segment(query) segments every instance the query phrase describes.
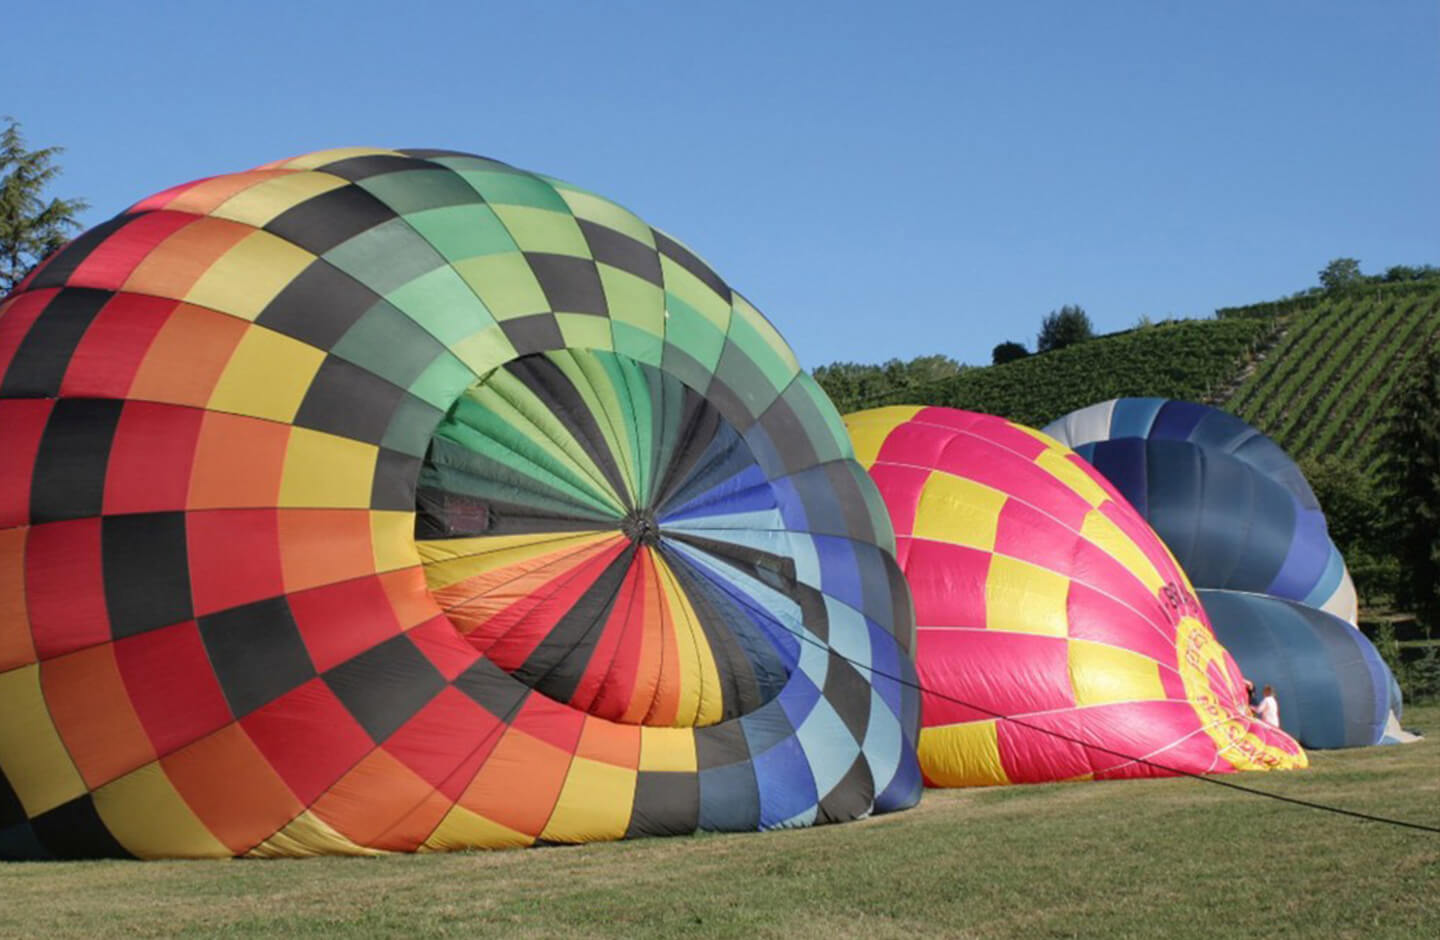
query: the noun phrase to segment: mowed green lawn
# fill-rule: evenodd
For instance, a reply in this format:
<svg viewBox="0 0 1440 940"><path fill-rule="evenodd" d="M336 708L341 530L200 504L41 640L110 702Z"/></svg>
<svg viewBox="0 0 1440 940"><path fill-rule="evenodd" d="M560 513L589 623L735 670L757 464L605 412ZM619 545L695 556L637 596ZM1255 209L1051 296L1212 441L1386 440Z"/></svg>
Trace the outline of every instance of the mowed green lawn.
<svg viewBox="0 0 1440 940"><path fill-rule="evenodd" d="M847 825L799 831L685 838L462 855L296 861L27 863L0 864L0 935L53 936L267 935L464 936L798 936L847 937L1205 935L1440 936L1440 835L1341 817L1182 779L929 792L916 810ZM1411 708L1405 724L1426 731L1428 740L1411 746L1313 753L1310 771L1225 777L1268 791L1440 827L1440 707Z"/></svg>

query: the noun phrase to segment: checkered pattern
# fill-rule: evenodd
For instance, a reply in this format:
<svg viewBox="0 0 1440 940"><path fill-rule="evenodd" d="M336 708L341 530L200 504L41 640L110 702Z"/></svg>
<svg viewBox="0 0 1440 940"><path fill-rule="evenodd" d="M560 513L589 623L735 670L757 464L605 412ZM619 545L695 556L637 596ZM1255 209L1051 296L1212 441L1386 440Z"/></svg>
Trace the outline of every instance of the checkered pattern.
<svg viewBox="0 0 1440 940"><path fill-rule="evenodd" d="M766 319L687 248L600 196L484 158L443 151L348 150L320 153L165 190L74 240L0 305L0 857L296 855L469 848L829 822L911 805L918 797L918 697L890 677L912 675L913 613L879 495L853 459L838 416ZM656 521L658 542L634 527L636 519Z"/></svg>
<svg viewBox="0 0 1440 940"><path fill-rule="evenodd" d="M1143 757L1179 771L1200 772L1303 766L1306 758L1292 739L1248 717L1240 672L1214 637L1187 579L1159 539L1107 481L1073 452L1043 434L999 418L943 408L883 408L846 417L858 459L870 470L895 523L900 561L914 593L918 626L917 669L927 692L919 758L928 784L947 786L1157 775L1159 768L1132 760Z"/></svg>

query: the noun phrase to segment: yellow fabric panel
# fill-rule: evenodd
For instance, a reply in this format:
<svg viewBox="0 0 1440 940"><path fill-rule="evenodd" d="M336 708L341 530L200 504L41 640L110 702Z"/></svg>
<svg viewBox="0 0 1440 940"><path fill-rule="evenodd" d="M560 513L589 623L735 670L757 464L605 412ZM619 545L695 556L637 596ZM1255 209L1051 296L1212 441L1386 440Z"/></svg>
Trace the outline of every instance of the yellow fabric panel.
<svg viewBox="0 0 1440 940"><path fill-rule="evenodd" d="M1126 702L1166 700L1158 664L1147 657L1129 650L1089 641L1072 639L1068 645L1068 669L1077 707L1084 707Z"/></svg>
<svg viewBox="0 0 1440 940"><path fill-rule="evenodd" d="M93 796L96 810L112 834L128 851L140 858L227 858L232 856L231 850L210 832L175 789L159 763L155 762L144 766L96 790Z"/></svg>
<svg viewBox="0 0 1440 940"><path fill-rule="evenodd" d="M1223 671L1224 649L1207 626L1192 617L1182 617L1176 631L1179 671L1188 701L1194 709L1206 733L1217 746L1220 756L1237 770L1293 769L1308 767L1308 757L1302 750L1295 756L1267 744L1264 739L1250 731L1252 719L1226 713L1212 690L1209 676L1210 670Z"/></svg>
<svg viewBox="0 0 1440 940"><path fill-rule="evenodd" d="M1054 572L1004 555L992 555L986 582L986 601L987 627L991 629L1060 637L1066 636L1068 632L1067 601L1070 579Z"/></svg>
<svg viewBox="0 0 1440 940"><path fill-rule="evenodd" d="M641 726L641 745L639 771L696 771L698 766L693 731L687 728L673 728Z"/></svg>
<svg viewBox="0 0 1440 940"><path fill-rule="evenodd" d="M687 594L680 587L675 575L660 553L652 551L668 614L667 620L674 632L677 651L681 661L682 679L676 717L676 725L703 726L717 723L723 716L723 689L713 652Z"/></svg>
<svg viewBox="0 0 1440 940"><path fill-rule="evenodd" d="M1165 585L1165 581L1153 563L1128 536L1112 521L1098 510L1091 510L1086 516L1081 529L1082 536L1116 558L1154 593L1158 593Z"/></svg>
<svg viewBox="0 0 1440 940"><path fill-rule="evenodd" d="M465 366L478 376L485 374L517 357L518 353L500 325L496 323L486 326L451 345L450 352Z"/></svg>
<svg viewBox="0 0 1440 940"><path fill-rule="evenodd" d="M996 719L922 728L919 741L918 756L927 783L941 787L1007 785L1011 783L1003 767L998 745Z"/></svg>
<svg viewBox="0 0 1440 940"><path fill-rule="evenodd" d="M637 776L633 770L576 756L572 761L557 803L540 837L545 840L558 842L579 843L623 838L630 821Z"/></svg>
<svg viewBox="0 0 1440 940"><path fill-rule="evenodd" d="M414 512L388 510L382 511L377 510L370 513L372 544L376 573L406 568L421 564L414 539Z"/></svg>
<svg viewBox="0 0 1440 940"><path fill-rule="evenodd" d="M338 832L311 812L306 811L281 830L246 853L246 857L258 858L311 857L342 855L347 856L377 856L389 853L359 845Z"/></svg>
<svg viewBox="0 0 1440 940"><path fill-rule="evenodd" d="M976 482L939 471L932 471L925 484L917 506L913 531L914 536L943 542L959 544L987 551L994 551L999 512L1008 498L1004 493Z"/></svg>
<svg viewBox="0 0 1440 940"><path fill-rule="evenodd" d="M315 260L315 256L293 244L263 231L256 231L242 240L223 255L196 281L184 299L190 303L253 321L278 293Z"/></svg>
<svg viewBox="0 0 1440 940"><path fill-rule="evenodd" d="M286 451L279 501L280 507L317 507L366 508L370 504L374 469L379 449L374 445L296 426L292 431Z"/></svg>
<svg viewBox="0 0 1440 940"><path fill-rule="evenodd" d="M322 172L294 172L273 178L246 189L229 198L212 212L212 216L261 227L294 206L320 195L348 184L348 180Z"/></svg>
<svg viewBox="0 0 1440 940"><path fill-rule="evenodd" d="M867 470L875 463L881 448L891 431L912 419L925 406L892 406L849 414L843 418L855 452L856 458Z"/></svg>
<svg viewBox="0 0 1440 940"><path fill-rule="evenodd" d="M539 562L534 567L539 567L552 558L573 553L590 546L620 537L614 530L605 532L541 533L418 541L414 543L426 572L427 582L433 590L438 590L485 573L534 561Z"/></svg>
<svg viewBox="0 0 1440 940"><path fill-rule="evenodd" d="M396 150L359 146L318 151L266 165L261 168L311 169L355 157L377 155L404 156Z"/></svg>
<svg viewBox="0 0 1440 940"><path fill-rule="evenodd" d="M31 665L0 674L0 701L5 703L4 721L0 721L0 766L28 815L34 817L87 792L86 786L63 744L48 711L41 688L39 665Z"/></svg>
<svg viewBox="0 0 1440 940"><path fill-rule="evenodd" d="M728 298L723 298L688 270L662 254L660 258L664 287L696 310L723 334L728 332L731 313L731 306Z"/></svg>
<svg viewBox="0 0 1440 940"><path fill-rule="evenodd" d="M252 326L242 337L215 386L207 405L208 409L269 419L287 424L292 422L309 387L325 356L324 352L294 339L258 326Z"/></svg>
<svg viewBox="0 0 1440 940"><path fill-rule="evenodd" d="M1069 449L1058 449L1045 450L1034 462L1092 505L1097 506L1110 499L1109 494L1093 479L1086 474L1084 470L1068 459Z"/></svg>
<svg viewBox="0 0 1440 940"><path fill-rule="evenodd" d="M454 806L422 846L421 851L453 851L480 847L497 848L528 847L535 842L533 838L459 806Z"/></svg>
<svg viewBox="0 0 1440 940"><path fill-rule="evenodd" d="M24 564L26 539L29 529L24 527L0 530L0 672L35 662L35 652L28 618L24 586Z"/></svg>
<svg viewBox="0 0 1440 940"><path fill-rule="evenodd" d="M567 187L556 190L577 217L596 222L630 237L654 249L654 240L650 227L627 210L597 195L580 191Z"/></svg>
<svg viewBox="0 0 1440 940"><path fill-rule="evenodd" d="M609 319L592 315L560 312L554 315L567 348L580 349L613 350L614 340Z"/></svg>

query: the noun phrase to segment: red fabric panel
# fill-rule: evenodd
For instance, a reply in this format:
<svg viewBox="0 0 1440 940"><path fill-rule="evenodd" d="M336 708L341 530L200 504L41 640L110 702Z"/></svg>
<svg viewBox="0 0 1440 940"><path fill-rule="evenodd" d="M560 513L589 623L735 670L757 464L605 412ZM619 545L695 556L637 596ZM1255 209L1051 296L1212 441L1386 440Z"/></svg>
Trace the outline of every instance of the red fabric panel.
<svg viewBox="0 0 1440 940"><path fill-rule="evenodd" d="M640 674L647 625L645 619L647 582L641 566L632 560L583 676L570 700L573 707L617 721L626 711L632 700L637 678Z"/></svg>
<svg viewBox="0 0 1440 940"><path fill-rule="evenodd" d="M916 621L919 626L964 626L985 627L987 623L986 586L992 553L970 547L921 539L907 539L910 545L903 568L914 598Z"/></svg>
<svg viewBox="0 0 1440 940"><path fill-rule="evenodd" d="M278 513L271 509L190 511L186 517L191 589L195 613L199 616L285 593L278 532Z"/></svg>
<svg viewBox="0 0 1440 940"><path fill-rule="evenodd" d="M112 443L105 484L104 512L114 514L182 510L186 508L190 473L203 416L199 409L131 401L123 408Z"/></svg>
<svg viewBox="0 0 1440 940"><path fill-rule="evenodd" d="M155 337L176 307L176 301L133 294L120 294L111 299L99 312L76 347L61 384L60 395L66 397L122 398L127 395L142 361Z"/></svg>
<svg viewBox="0 0 1440 940"><path fill-rule="evenodd" d="M897 535L907 535L913 532L917 507L926 482L932 472L926 467L911 467L878 461L870 470L870 474L882 495Z"/></svg>
<svg viewBox="0 0 1440 940"><path fill-rule="evenodd" d="M0 529L26 525L30 520L29 505L35 458L53 405L51 399L0 399Z"/></svg>
<svg viewBox="0 0 1440 940"><path fill-rule="evenodd" d="M923 703L923 723L928 727L992 718L997 713L1008 716L1075 707L1068 674L1068 644L1065 638L976 630L920 629L917 634L917 669L922 687L955 698L958 702L926 693ZM980 706L989 711L981 711L969 705Z"/></svg>
<svg viewBox="0 0 1440 940"><path fill-rule="evenodd" d="M58 293L59 289L45 289L17 295L0 309L0 379L4 376L25 336L48 304Z"/></svg>
<svg viewBox="0 0 1440 940"><path fill-rule="evenodd" d="M317 672L324 672L400 633L401 627L394 615L383 587L374 575L289 594L287 601Z"/></svg>
<svg viewBox="0 0 1440 940"><path fill-rule="evenodd" d="M26 548L26 592L32 634L39 660L43 660L110 640L110 631L102 576L101 521L98 517L39 525L31 529Z"/></svg>
<svg viewBox="0 0 1440 940"><path fill-rule="evenodd" d="M117 641L115 646L116 659L133 704L158 754L168 754L220 728L232 720L232 715L211 666L196 624L191 621L151 631Z"/></svg>
<svg viewBox="0 0 1440 940"><path fill-rule="evenodd" d="M177 230L198 220L196 216L183 213L158 211L135 217L111 234L92 251L66 280L67 286L118 290L146 255Z"/></svg>
<svg viewBox="0 0 1440 940"><path fill-rule="evenodd" d="M1071 581L1067 598L1067 617L1070 637L1099 642L1134 651L1173 668L1177 665L1174 626L1158 611L1158 603L1138 612L1108 595L1080 582Z"/></svg>
<svg viewBox="0 0 1440 940"><path fill-rule="evenodd" d="M438 615L408 630L407 636L448 681L453 681L480 658L479 654L444 615Z"/></svg>
<svg viewBox="0 0 1440 940"><path fill-rule="evenodd" d="M447 687L391 736L384 744L384 749L413 772L446 795L452 802L457 800L500 739L505 726L500 720L454 687Z"/></svg>
<svg viewBox="0 0 1440 940"><path fill-rule="evenodd" d="M308 805L375 747L368 735L324 682L315 678L245 717L240 724L277 773L300 801Z"/></svg>
<svg viewBox="0 0 1440 940"><path fill-rule="evenodd" d="M586 719L585 713L567 705L556 702L540 694L532 694L527 697L512 723L513 728L552 745L567 754L574 754Z"/></svg>

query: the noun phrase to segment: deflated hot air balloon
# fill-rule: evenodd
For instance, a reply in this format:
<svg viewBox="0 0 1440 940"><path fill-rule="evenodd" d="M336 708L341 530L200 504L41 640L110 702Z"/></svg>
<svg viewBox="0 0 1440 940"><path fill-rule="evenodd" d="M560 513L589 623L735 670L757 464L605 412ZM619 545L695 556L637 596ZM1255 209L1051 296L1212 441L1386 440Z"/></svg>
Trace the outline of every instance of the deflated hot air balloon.
<svg viewBox="0 0 1440 940"><path fill-rule="evenodd" d="M1152 525L1197 587L1271 594L1318 607L1354 623L1358 614L1356 593L1342 557L1329 538L1323 513L1298 467L1275 442L1236 417L1201 404L1153 398L1121 398L1093 405L1062 417L1043 430L1093 464Z"/></svg>
<svg viewBox="0 0 1440 940"><path fill-rule="evenodd" d="M1249 717L1241 673L1211 631L1184 575L1140 516L1083 460L1043 434L999 418L944 408L897 407L861 412L845 418L859 459L870 471L891 514L897 535L898 555L914 594L918 627L917 667L925 694L919 759L928 785L955 786L1301 767L1306 757L1290 737Z"/></svg>
<svg viewBox="0 0 1440 940"><path fill-rule="evenodd" d="M1411 738L1398 728L1401 705L1398 687L1388 667L1370 641L1350 624L1321 610L1282 598L1231 591L1200 590L1198 594L1220 640L1232 654L1246 676L1259 687L1272 686L1280 706L1280 726L1305 747L1324 749L1368 746Z"/></svg>
<svg viewBox="0 0 1440 940"><path fill-rule="evenodd" d="M297 855L455 849L806 825L903 808L919 799L911 605L881 502L852 454L838 416L767 320L687 248L600 196L484 158L445 151L328 151L178 187L142 201L56 254L0 306L0 857Z"/></svg>

